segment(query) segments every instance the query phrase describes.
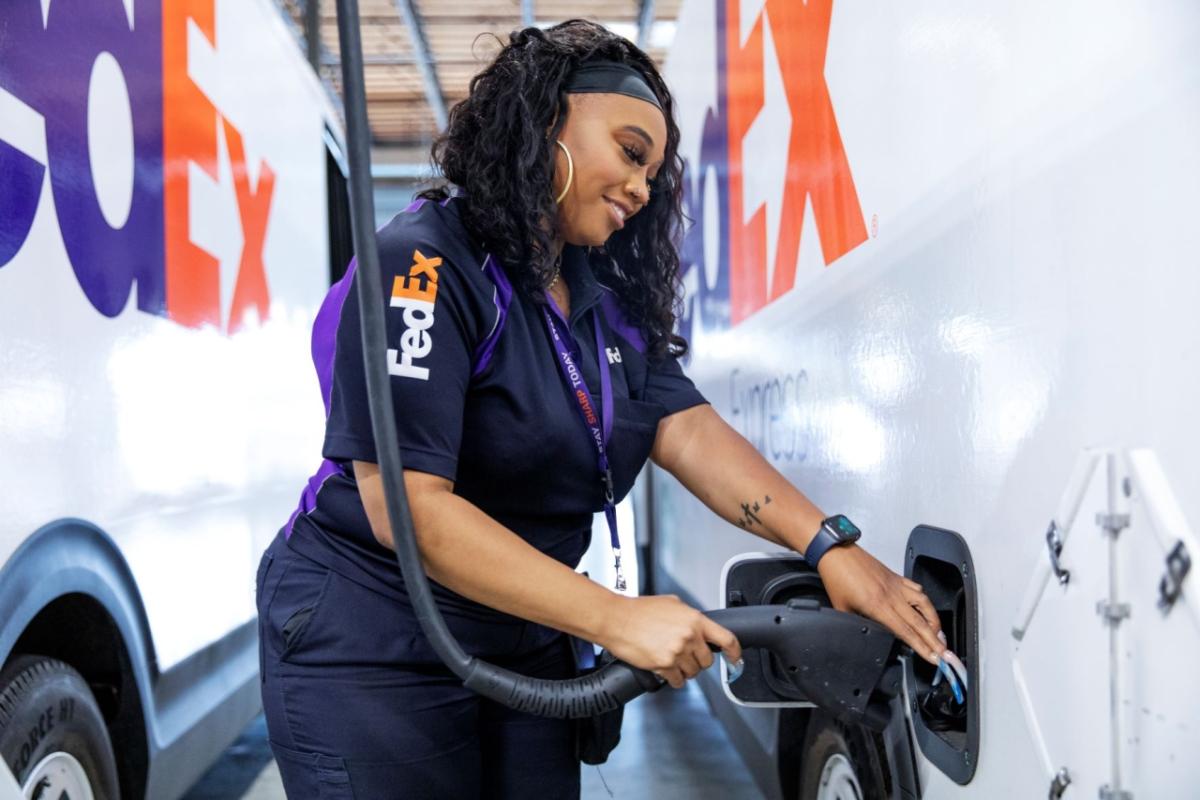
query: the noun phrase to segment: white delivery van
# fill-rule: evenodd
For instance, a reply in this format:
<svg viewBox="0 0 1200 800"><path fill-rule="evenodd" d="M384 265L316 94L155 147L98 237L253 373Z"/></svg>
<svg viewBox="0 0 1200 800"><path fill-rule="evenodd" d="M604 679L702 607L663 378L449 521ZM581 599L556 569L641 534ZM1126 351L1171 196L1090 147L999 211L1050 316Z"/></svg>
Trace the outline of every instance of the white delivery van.
<svg viewBox="0 0 1200 800"><path fill-rule="evenodd" d="M344 182L336 112L277 7L268 0L115 1L8 0L0 5L0 533L0 754L26 797L177 798L212 763L260 709L253 581L258 556L295 506L321 444L323 413L308 354L311 322L332 276L349 258L328 230L344 227Z"/></svg>
<svg viewBox="0 0 1200 800"><path fill-rule="evenodd" d="M862 544L891 568L922 582L973 679L962 708L936 704L932 667L906 658L891 721L883 731L841 723L799 697L759 705L705 672L700 684L766 796L773 798L1194 798L1200 796L1200 681L1200 592L1192 563L1200 553L1200 320L1200 6L1192 2L864 4L823 0L683 0L665 74L675 94L687 168L686 309L682 333L691 340L690 375L724 418L828 514L845 513L864 530ZM742 555L765 544L719 519L662 472L653 471L647 489L654 591L678 593L702 609L820 597L804 564L784 554ZM760 657L746 666L752 682L787 682L775 660Z"/></svg>

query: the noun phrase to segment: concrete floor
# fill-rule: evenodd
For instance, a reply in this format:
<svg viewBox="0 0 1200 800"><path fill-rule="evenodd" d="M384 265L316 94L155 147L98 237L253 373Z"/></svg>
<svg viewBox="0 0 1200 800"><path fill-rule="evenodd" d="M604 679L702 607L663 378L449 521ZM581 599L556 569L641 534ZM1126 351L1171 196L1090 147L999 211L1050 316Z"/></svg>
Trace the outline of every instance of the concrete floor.
<svg viewBox="0 0 1200 800"><path fill-rule="evenodd" d="M603 767L583 766L582 800L663 800L682 796L694 800L761 800L761 795L709 709L698 687L691 681L685 689L677 691L666 689L636 700L626 708L621 742ZM281 800L285 797L267 741L265 721L260 714L211 770L193 787L183 800Z"/></svg>

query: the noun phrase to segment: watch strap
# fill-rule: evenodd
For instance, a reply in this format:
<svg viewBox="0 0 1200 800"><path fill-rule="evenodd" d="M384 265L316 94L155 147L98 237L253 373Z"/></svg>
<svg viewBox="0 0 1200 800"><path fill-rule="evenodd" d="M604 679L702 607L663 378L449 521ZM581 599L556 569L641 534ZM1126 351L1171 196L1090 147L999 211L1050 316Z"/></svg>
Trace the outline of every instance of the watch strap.
<svg viewBox="0 0 1200 800"><path fill-rule="evenodd" d="M842 542L823 525L808 546L804 554L805 561L815 570L819 561L828 550Z"/></svg>
<svg viewBox="0 0 1200 800"><path fill-rule="evenodd" d="M835 515L822 521L821 527L808 546L804 554L805 560L814 570L822 557L834 546L853 543L859 539L861 534L849 519L841 515ZM842 521L853 530L848 535L845 530L835 531L831 522Z"/></svg>

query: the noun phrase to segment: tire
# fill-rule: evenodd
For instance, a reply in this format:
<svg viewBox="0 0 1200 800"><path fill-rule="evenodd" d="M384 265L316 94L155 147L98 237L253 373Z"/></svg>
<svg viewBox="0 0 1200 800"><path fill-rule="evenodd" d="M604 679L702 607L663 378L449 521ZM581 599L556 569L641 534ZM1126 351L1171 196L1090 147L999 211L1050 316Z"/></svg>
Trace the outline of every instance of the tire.
<svg viewBox="0 0 1200 800"><path fill-rule="evenodd" d="M119 793L116 763L104 719L92 693L80 674L62 661L40 656L21 655L15 658L0 672L0 754L22 787L26 798L93 797L97 800L117 800Z"/></svg>
<svg viewBox="0 0 1200 800"><path fill-rule="evenodd" d="M808 725L801 759L798 798L802 800L886 800L880 757L870 743L871 739L865 732L848 728L822 712L814 711Z"/></svg>

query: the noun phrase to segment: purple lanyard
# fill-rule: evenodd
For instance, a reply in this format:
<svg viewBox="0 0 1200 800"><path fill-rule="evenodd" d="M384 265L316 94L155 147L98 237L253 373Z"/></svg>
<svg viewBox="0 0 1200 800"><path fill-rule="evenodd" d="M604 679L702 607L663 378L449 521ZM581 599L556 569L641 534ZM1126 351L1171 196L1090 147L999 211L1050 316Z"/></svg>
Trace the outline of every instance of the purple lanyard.
<svg viewBox="0 0 1200 800"><path fill-rule="evenodd" d="M581 418L597 450L599 471L604 482L605 496L604 509L609 529L616 576L615 587L617 591L625 592L626 584L621 565L621 551L615 512L613 478L607 455L608 443L611 437L613 414L611 379L606 353L605 341L599 317L594 306L592 311L601 380L601 412L598 418L592 397L575 362L573 351L579 350L567 322L548 291L546 291L547 308L543 309L546 324L556 349L560 369L577 402Z"/></svg>

